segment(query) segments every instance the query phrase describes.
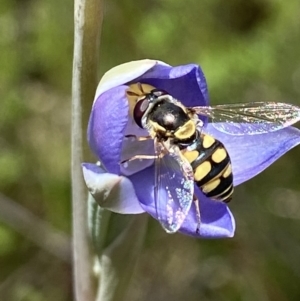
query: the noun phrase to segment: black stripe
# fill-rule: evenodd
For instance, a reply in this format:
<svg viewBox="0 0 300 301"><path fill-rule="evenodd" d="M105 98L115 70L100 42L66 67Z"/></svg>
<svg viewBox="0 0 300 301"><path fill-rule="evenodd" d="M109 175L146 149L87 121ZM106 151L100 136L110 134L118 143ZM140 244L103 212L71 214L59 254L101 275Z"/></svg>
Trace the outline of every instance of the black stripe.
<svg viewBox="0 0 300 301"><path fill-rule="evenodd" d="M205 195L212 198L220 194L224 191L229 188L233 181L233 178L232 173L226 178L220 177L221 182L219 184L217 187Z"/></svg>
<svg viewBox="0 0 300 301"><path fill-rule="evenodd" d="M220 148L220 143L214 143L211 147L207 148L208 149L203 148L202 144L197 146L196 150L199 152L199 156L191 163L191 165L194 171L195 171L198 166L205 161L207 161L212 155L219 146Z"/></svg>
<svg viewBox="0 0 300 301"><path fill-rule="evenodd" d="M233 184L229 189L220 195L216 196L214 199L219 201L223 201L223 202L227 203L231 200L231 196L233 192L234 189Z"/></svg>
<svg viewBox="0 0 300 301"><path fill-rule="evenodd" d="M200 187L214 178L218 175L227 167L230 162L230 160L228 156L224 159L224 160L219 163L217 163L212 160L208 160L211 164L211 169L209 173L202 179L201 180L196 182L197 186Z"/></svg>

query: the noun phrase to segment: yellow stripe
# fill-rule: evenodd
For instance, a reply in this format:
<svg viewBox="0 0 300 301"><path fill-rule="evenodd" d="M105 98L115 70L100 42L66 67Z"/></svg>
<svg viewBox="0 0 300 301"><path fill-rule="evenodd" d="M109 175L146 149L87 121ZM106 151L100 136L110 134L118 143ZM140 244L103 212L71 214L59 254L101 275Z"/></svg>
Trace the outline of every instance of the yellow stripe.
<svg viewBox="0 0 300 301"><path fill-rule="evenodd" d="M216 180L211 181L208 183L202 186L202 189L204 193L208 193L215 189L220 183L222 181L219 179L214 179Z"/></svg>
<svg viewBox="0 0 300 301"><path fill-rule="evenodd" d="M222 176L225 178L227 178L232 173L232 169L231 164L228 164L228 165L224 172Z"/></svg>
<svg viewBox="0 0 300 301"><path fill-rule="evenodd" d="M174 134L174 136L178 139L186 139L190 137L195 133L196 129L195 123L191 120L190 120L187 122L177 130Z"/></svg>
<svg viewBox="0 0 300 301"><path fill-rule="evenodd" d="M227 153L225 149L223 148L219 148L213 153L212 158L212 160L217 163L219 163L224 160L227 156Z"/></svg>
<svg viewBox="0 0 300 301"><path fill-rule="evenodd" d="M196 181L199 181L205 177L211 170L211 163L209 161L205 161L197 167L194 176Z"/></svg>
<svg viewBox="0 0 300 301"><path fill-rule="evenodd" d="M204 148L209 148L215 141L216 140L212 137L208 135L204 134L203 141L203 143L202 144Z"/></svg>
<svg viewBox="0 0 300 301"><path fill-rule="evenodd" d="M149 124L150 124L154 131L162 132L166 132L166 129L158 124L158 123L151 120L149 120Z"/></svg>
<svg viewBox="0 0 300 301"><path fill-rule="evenodd" d="M188 160L189 163L191 163L196 160L199 155L199 152L195 150L191 151L187 151L183 153L184 157Z"/></svg>

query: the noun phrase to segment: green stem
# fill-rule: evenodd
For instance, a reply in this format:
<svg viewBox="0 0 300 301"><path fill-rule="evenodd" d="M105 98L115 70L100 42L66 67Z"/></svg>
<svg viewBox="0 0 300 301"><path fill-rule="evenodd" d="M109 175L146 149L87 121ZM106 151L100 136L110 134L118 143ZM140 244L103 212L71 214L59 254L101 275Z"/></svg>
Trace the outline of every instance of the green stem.
<svg viewBox="0 0 300 301"><path fill-rule="evenodd" d="M122 223L125 217L125 224L127 224L123 229L105 249L103 249L99 257L101 271L97 296L96 301L117 301L126 299L126 297L131 279L134 273L135 269L144 241L147 228L147 224L148 218L147 214L140 214L131 217L129 222L126 217L118 216L116 221L118 220Z"/></svg>
<svg viewBox="0 0 300 301"><path fill-rule="evenodd" d="M91 271L91 254L88 234L87 221L87 213L86 190L83 182L81 166L83 150L82 145L82 104L87 102L91 103L93 99L97 83L97 75L99 44L102 21L102 0L75 0L74 7L74 46L73 69L72 92L72 147L71 162L72 184L73 224L73 249L74 271L74 284L75 300L80 301L95 301L95 296Z"/></svg>

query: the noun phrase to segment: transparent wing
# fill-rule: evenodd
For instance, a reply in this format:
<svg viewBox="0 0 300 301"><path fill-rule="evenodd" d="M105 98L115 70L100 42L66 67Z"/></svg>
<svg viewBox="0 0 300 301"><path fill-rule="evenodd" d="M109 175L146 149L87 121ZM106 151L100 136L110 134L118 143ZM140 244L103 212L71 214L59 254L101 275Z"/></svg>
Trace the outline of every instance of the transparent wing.
<svg viewBox="0 0 300 301"><path fill-rule="evenodd" d="M181 154L178 147L174 146L168 149L162 144L158 142L155 142L155 150L158 157L155 162L155 202L157 217L164 229L169 233L173 233L179 230L189 211L193 200L194 186L194 179L192 167L189 163Z"/></svg>
<svg viewBox="0 0 300 301"><path fill-rule="evenodd" d="M211 118L214 127L220 131L228 134L237 135L242 135L246 134L253 135L276 131L289 126L299 121L300 119L300 108L290 104L271 102L255 102L251 103L219 105L211 107L197 107L191 108L196 114L206 116Z"/></svg>

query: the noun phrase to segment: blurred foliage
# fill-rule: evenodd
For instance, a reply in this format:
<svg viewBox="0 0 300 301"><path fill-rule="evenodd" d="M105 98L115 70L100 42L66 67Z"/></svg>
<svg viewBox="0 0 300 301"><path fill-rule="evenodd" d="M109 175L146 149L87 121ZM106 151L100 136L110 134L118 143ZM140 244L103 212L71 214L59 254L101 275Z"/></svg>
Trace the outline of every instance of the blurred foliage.
<svg viewBox="0 0 300 301"><path fill-rule="evenodd" d="M300 105L300 32L300 1L266 0L202 0L120 1L112 0L106 2L100 53L100 74L122 62L144 58L155 58L176 65L194 62L201 65L206 75L212 103L259 101L285 101ZM71 209L70 204L70 92L73 38L73 5L72 1L2 0L0 4L0 191L22 207L61 231L70 234ZM153 220L150 224L145 249L139 263L127 300L247 300L300 300L300 237L299 232L300 220L300 152L299 148L291 151L259 176L237 188L234 200L230 206L236 217L237 227L236 235L233 239L212 241L196 240L180 235L166 235ZM42 248L26 235L15 232L15 226L0 214L0 300L19 301L72 300L70 261L62 257L51 255L46 248ZM85 105L85 125L91 105L92 100ZM39 231L38 224L29 231Z"/></svg>

